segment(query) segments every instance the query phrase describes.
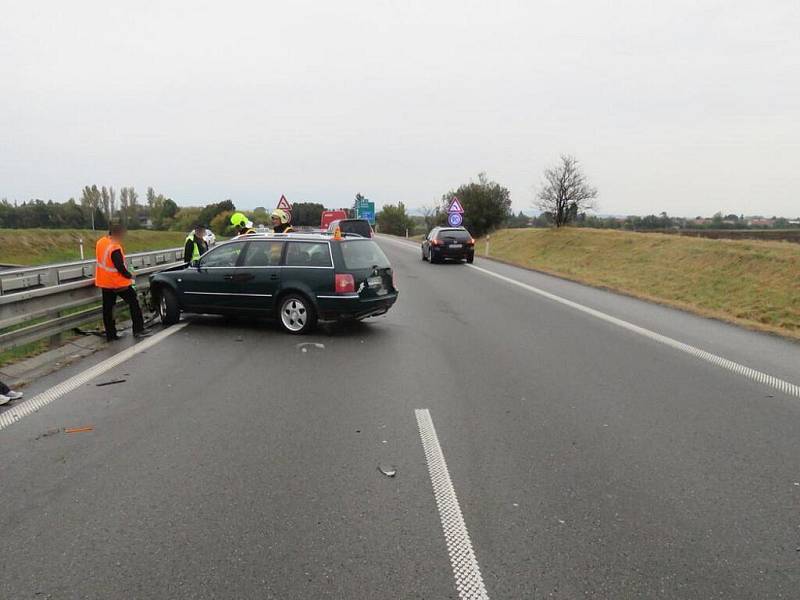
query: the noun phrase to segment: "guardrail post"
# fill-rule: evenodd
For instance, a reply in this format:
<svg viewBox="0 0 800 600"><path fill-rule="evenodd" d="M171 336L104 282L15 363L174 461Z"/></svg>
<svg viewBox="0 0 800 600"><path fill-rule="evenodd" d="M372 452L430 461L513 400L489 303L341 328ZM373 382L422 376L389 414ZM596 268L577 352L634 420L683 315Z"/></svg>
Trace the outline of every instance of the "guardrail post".
<svg viewBox="0 0 800 600"><path fill-rule="evenodd" d="M485 256L489 256L490 236L488 235L486 236L485 245Z"/></svg>
<svg viewBox="0 0 800 600"><path fill-rule="evenodd" d="M61 346L62 335L60 331L51 335L48 339L48 348L52 349ZM56 318L63 316L63 311L59 311L54 314Z"/></svg>

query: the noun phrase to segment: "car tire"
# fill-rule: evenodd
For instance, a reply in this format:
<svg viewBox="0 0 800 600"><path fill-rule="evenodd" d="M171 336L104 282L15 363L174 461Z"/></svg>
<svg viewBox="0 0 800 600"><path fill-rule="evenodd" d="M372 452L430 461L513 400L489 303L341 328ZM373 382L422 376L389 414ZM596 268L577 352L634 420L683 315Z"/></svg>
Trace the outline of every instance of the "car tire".
<svg viewBox="0 0 800 600"><path fill-rule="evenodd" d="M466 261L468 264L472 264L474 261L474 255L472 256L468 256L466 259Z"/></svg>
<svg viewBox="0 0 800 600"><path fill-rule="evenodd" d="M303 335L313 330L316 325L317 319L317 315L316 310L313 304L306 296L296 293L291 293L284 296L280 299L278 310L278 319L281 326L286 332L295 335Z"/></svg>
<svg viewBox="0 0 800 600"><path fill-rule="evenodd" d="M431 251L429 255L429 263L434 264L439 262L439 260L435 258L433 252Z"/></svg>
<svg viewBox="0 0 800 600"><path fill-rule="evenodd" d="M161 321L164 326L168 326L176 324L180 318L180 310L176 294L170 289L165 287L158 291L156 310Z"/></svg>
<svg viewBox="0 0 800 600"><path fill-rule="evenodd" d="M421 255L422 261L427 261L427 260L424 249L423 247L422 252L422 257Z"/></svg>

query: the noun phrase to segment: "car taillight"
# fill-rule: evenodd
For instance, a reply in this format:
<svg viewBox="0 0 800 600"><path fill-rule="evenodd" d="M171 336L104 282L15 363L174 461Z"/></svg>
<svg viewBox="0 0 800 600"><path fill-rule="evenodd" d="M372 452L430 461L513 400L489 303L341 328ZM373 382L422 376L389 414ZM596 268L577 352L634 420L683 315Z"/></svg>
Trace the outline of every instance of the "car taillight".
<svg viewBox="0 0 800 600"><path fill-rule="evenodd" d="M469 245L474 245L475 242L473 238L470 238L467 243Z"/></svg>
<svg viewBox="0 0 800 600"><path fill-rule="evenodd" d="M443 244L442 240L434 239L430 240L430 242L431 245L436 246Z"/></svg>
<svg viewBox="0 0 800 600"><path fill-rule="evenodd" d="M335 290L337 294L351 293L355 293L355 284L353 274L335 274Z"/></svg>

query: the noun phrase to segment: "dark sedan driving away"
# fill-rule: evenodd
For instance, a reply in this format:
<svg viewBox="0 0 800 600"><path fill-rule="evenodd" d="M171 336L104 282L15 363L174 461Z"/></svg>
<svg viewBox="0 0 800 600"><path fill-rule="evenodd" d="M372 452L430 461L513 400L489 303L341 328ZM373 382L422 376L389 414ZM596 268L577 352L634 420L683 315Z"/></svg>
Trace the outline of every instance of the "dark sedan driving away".
<svg viewBox="0 0 800 600"><path fill-rule="evenodd" d="M469 263L474 262L474 240L468 231L462 227L434 227L422 242L421 246L422 254L422 260L437 263L446 260L465 260Z"/></svg>
<svg viewBox="0 0 800 600"><path fill-rule="evenodd" d="M368 318L386 313L396 301L398 294L391 265L382 250L374 241L357 237L336 239L322 234L285 234L263 235L256 234L232 240L216 247L188 266L155 274L151 278L151 291L157 312L164 325L176 324L182 312L218 314L249 314L276 317L283 329L291 334L301 334L312 330L317 322Z"/></svg>

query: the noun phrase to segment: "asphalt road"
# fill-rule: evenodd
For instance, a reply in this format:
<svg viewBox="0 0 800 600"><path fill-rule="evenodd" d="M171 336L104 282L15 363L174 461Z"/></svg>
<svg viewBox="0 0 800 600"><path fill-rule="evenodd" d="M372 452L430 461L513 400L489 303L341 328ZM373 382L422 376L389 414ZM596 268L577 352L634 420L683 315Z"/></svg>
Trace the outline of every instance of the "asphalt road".
<svg viewBox="0 0 800 600"><path fill-rule="evenodd" d="M489 598L800 598L800 399L465 265L429 265L401 241L381 241L397 272L402 297L386 317L297 339L267 323L192 316L188 326L0 432L0 598L460 598L414 410L429 409ZM475 265L799 384L800 345L526 271L478 260ZM28 397L108 356L110 351L35 384ZM86 425L93 431L67 434L57 429ZM398 470L393 479L379 472L378 465ZM125 383L96 387L118 376Z"/></svg>

